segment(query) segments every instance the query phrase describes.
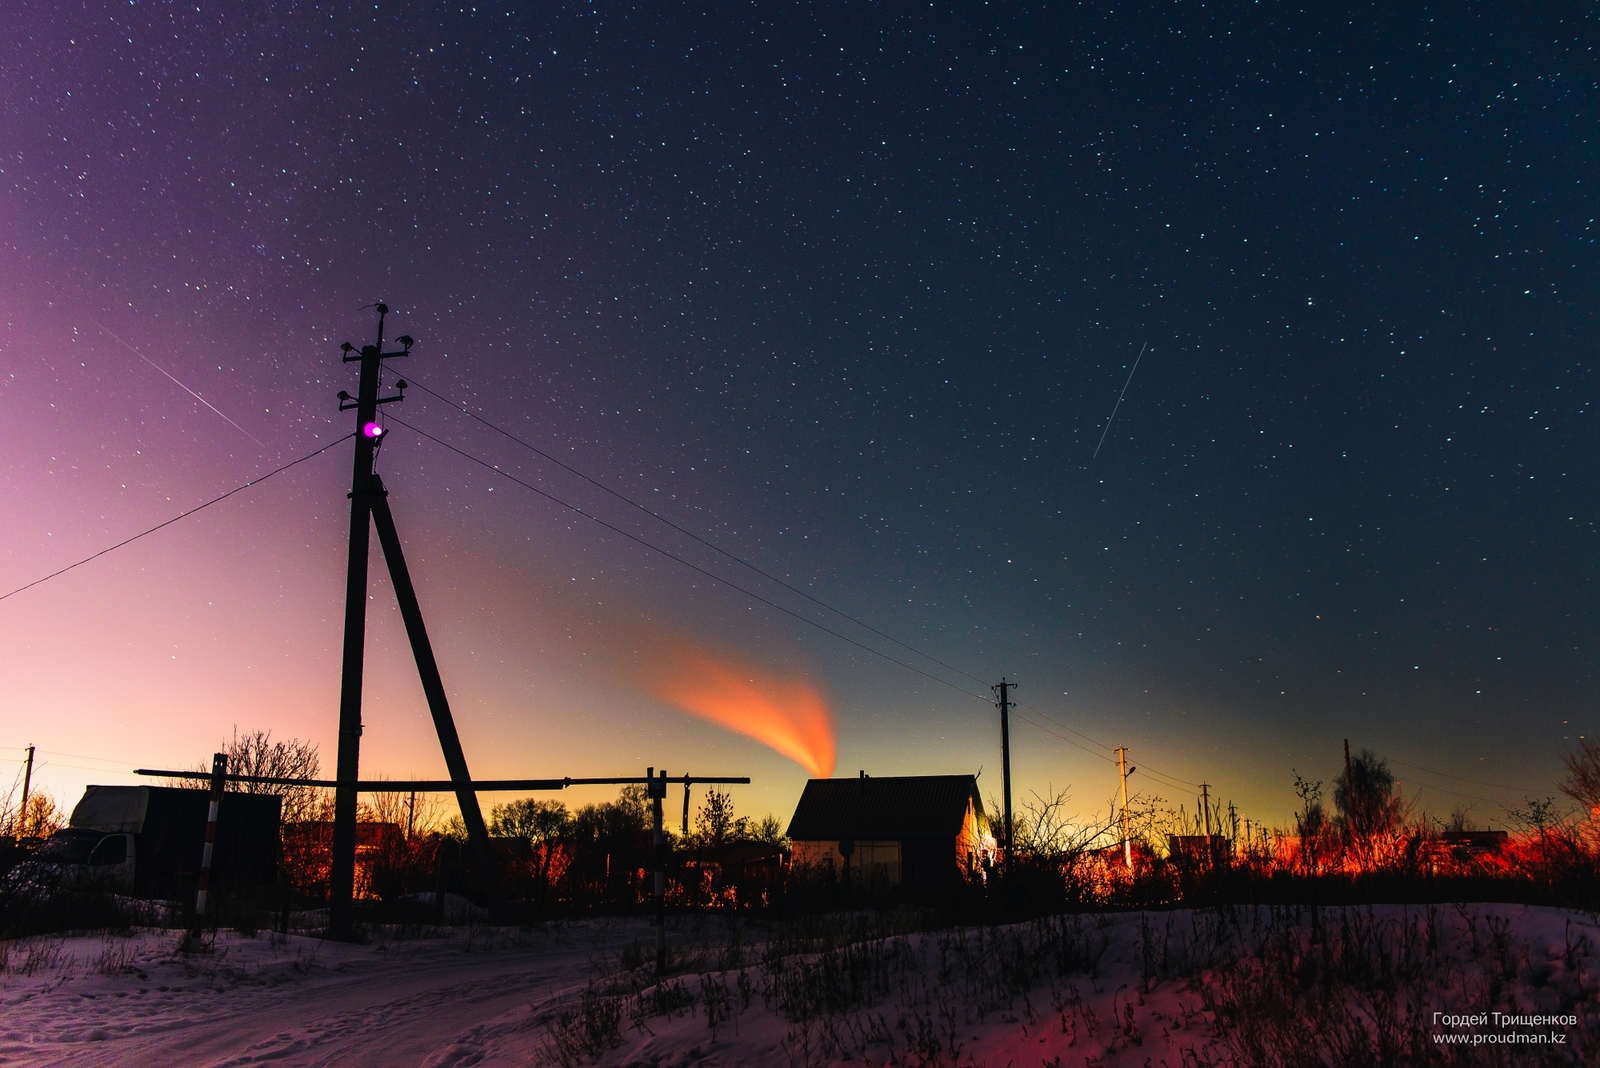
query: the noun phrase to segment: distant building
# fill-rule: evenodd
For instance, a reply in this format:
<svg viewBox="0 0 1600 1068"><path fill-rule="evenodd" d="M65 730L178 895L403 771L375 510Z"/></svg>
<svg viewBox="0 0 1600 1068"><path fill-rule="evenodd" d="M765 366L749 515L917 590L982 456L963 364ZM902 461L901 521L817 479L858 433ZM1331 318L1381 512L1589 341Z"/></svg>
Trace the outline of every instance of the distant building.
<svg viewBox="0 0 1600 1068"><path fill-rule="evenodd" d="M807 784L788 828L794 869L829 872L865 890L899 888L906 897L927 898L981 872L993 860L995 847L974 775L870 777L863 773L856 779L811 779Z"/></svg>
<svg viewBox="0 0 1600 1068"><path fill-rule="evenodd" d="M678 860L681 882L692 903L703 904L719 903L729 906L745 907L770 903L774 891L781 887L788 862L788 850L780 843L746 840L736 840L717 848L705 847L686 848Z"/></svg>
<svg viewBox="0 0 1600 1068"><path fill-rule="evenodd" d="M1419 856L1431 870L1437 870L1443 863L1452 862L1456 865L1476 866L1493 863L1506 854L1510 839L1505 830L1485 830L1481 831L1445 831L1432 838L1421 839L1418 850Z"/></svg>
<svg viewBox="0 0 1600 1068"><path fill-rule="evenodd" d="M292 881L299 889L308 890L314 885L325 886L330 874L334 825L332 821L305 821L284 826L282 834L285 865L289 869ZM360 821L356 825L354 896L360 900L379 896L373 885L374 870L383 866L385 858L393 858L404 843L404 833L398 823Z"/></svg>

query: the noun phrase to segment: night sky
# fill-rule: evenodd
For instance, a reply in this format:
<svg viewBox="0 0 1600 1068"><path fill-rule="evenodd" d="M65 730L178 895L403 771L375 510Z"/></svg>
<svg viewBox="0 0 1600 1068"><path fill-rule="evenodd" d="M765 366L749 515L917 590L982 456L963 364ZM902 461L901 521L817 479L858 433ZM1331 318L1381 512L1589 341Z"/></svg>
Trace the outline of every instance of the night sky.
<svg viewBox="0 0 1600 1068"><path fill-rule="evenodd" d="M1597 29L1583 6L1395 5L1321 12L1293 7L929 5L283 5L275 10L140 2L9 5L0 76L0 593L19 587L348 434L334 394L356 386L337 344L371 342L379 299L416 343L380 462L475 775L750 774L739 811L788 815L809 772L793 759L672 707L649 664L698 663L824 701L837 728L837 774L973 772L999 794L999 727L988 684L1019 682L1014 762L1018 798L1067 786L1081 815L1103 813L1117 781L1106 746L1129 745L1136 788L1192 809L1200 781L1254 819L1288 820L1294 772L1332 781L1345 739L1386 756L1418 808L1498 822L1502 805L1554 793L1562 752L1597 723L1595 398ZM43 786L70 802L84 782L129 782L132 766L196 765L236 726L316 740L331 775L337 714L350 444L0 604L0 758L39 744ZM363 772L442 777L444 769L375 542ZM645 515L455 409L442 396L872 629L856 625ZM613 525L608 530L416 433L431 435Z"/></svg>

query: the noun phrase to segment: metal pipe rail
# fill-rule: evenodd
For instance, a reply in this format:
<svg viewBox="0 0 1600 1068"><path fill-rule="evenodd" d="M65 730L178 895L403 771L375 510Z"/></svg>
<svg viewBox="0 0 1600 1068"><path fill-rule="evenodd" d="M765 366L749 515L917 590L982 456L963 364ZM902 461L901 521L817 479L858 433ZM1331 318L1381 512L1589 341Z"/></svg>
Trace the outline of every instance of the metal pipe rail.
<svg viewBox="0 0 1600 1068"><path fill-rule="evenodd" d="M470 787L477 792L528 792L561 790L571 786L651 784L650 777L636 777L473 780ZM361 780L354 784L356 791L370 793L407 791L430 792L451 792L457 787L453 780ZM336 781L247 775L228 773L222 777L228 782L324 788L332 789L339 785ZM694 775L665 779L667 783L696 784L750 784L750 777L710 777ZM211 780L211 772L146 769L135 769L134 775L183 779ZM663 777L657 776L654 781L661 782Z"/></svg>

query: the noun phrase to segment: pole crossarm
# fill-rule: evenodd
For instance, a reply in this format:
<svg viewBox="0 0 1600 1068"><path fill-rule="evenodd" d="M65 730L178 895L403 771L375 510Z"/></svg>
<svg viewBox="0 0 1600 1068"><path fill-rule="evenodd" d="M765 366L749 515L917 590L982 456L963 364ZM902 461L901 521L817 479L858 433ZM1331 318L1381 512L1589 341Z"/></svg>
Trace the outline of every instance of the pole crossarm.
<svg viewBox="0 0 1600 1068"><path fill-rule="evenodd" d="M521 792L554 791L576 786L649 784L650 778L628 777L470 780L470 788L476 792ZM357 792L374 793L406 791L433 792L452 792L459 786L454 780L363 780L352 783ZM344 784L330 780L245 775L229 773L222 777L227 782L323 788L331 789ZM144 769L136 769L135 775L179 779L210 780L213 775L209 772ZM671 783L750 784L750 777L728 777L682 776L665 780Z"/></svg>

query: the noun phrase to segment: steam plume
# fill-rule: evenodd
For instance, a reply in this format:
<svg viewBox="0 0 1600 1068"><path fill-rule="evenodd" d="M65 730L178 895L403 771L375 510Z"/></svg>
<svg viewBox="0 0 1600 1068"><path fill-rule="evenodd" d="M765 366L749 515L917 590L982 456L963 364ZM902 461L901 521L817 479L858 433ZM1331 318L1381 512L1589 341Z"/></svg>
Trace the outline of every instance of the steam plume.
<svg viewBox="0 0 1600 1068"><path fill-rule="evenodd" d="M727 653L713 652L676 635L658 632L647 638L646 653L635 672L635 682L644 690L684 711L761 742L806 768L813 776L828 777L835 766L835 741L831 714L822 695L804 679L781 676Z"/></svg>

